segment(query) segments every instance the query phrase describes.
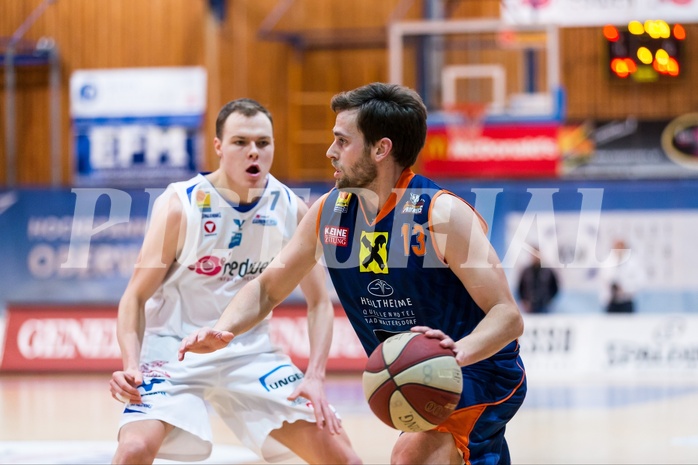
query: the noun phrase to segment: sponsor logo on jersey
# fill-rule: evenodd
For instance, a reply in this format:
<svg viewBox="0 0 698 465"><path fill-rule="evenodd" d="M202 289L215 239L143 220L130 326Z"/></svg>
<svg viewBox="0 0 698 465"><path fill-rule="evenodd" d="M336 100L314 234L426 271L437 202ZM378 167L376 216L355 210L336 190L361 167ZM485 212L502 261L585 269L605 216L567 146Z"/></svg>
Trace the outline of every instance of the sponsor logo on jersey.
<svg viewBox="0 0 698 465"><path fill-rule="evenodd" d="M288 385L292 385L303 379L303 373L293 366L289 364L285 364L277 367L260 377L259 381L267 392L282 388Z"/></svg>
<svg viewBox="0 0 698 465"><path fill-rule="evenodd" d="M403 213L419 214L422 213L423 207L425 202L418 194L410 193L410 198L403 207L402 212Z"/></svg>
<svg viewBox="0 0 698 465"><path fill-rule="evenodd" d="M219 212L220 213L204 213L202 214L202 218L206 219L213 218L221 218L222 216L223 215Z"/></svg>
<svg viewBox="0 0 698 465"><path fill-rule="evenodd" d="M144 379L143 383L138 388L142 399L148 396L157 395L168 395L165 392L156 388L157 385L165 382L166 380L162 378L155 378L150 380ZM153 405L142 401L142 403L128 403L126 408L124 409L124 413L146 413L139 409L151 409Z"/></svg>
<svg viewBox="0 0 698 465"><path fill-rule="evenodd" d="M144 379L147 378L170 378L171 376L167 370L168 361L162 360L154 360L140 365L140 370Z"/></svg>
<svg viewBox="0 0 698 465"><path fill-rule="evenodd" d="M214 256L204 256L198 260L196 264L188 266L188 269L194 271L198 274L209 276L215 276L221 271L222 267L221 258Z"/></svg>
<svg viewBox="0 0 698 465"><path fill-rule="evenodd" d="M277 225L277 223L276 219L267 215L256 214L252 221L253 224L260 224L264 226L273 226Z"/></svg>
<svg viewBox="0 0 698 465"><path fill-rule="evenodd" d="M129 403L127 407L126 406L123 413L125 414L132 413L138 413L142 414L146 413L146 412L132 408L133 407L148 409L152 408L152 404L145 403L137 404Z"/></svg>
<svg viewBox="0 0 698 465"><path fill-rule="evenodd" d="M159 378L153 378L155 379L148 380L144 380L142 384L138 387L143 389L146 393L153 391L154 386L158 384L166 382L165 381L165 379Z"/></svg>
<svg viewBox="0 0 698 465"><path fill-rule="evenodd" d="M360 272L369 272L377 274L388 274L388 270L387 257L388 253L387 248L389 234L386 232L362 232L361 236L359 257L360 263Z"/></svg>
<svg viewBox="0 0 698 465"><path fill-rule="evenodd" d="M381 279L376 279L371 281L367 287L368 292L372 295L378 297L387 297L393 295L394 291L393 287L385 281Z"/></svg>
<svg viewBox="0 0 698 465"><path fill-rule="evenodd" d="M331 226L327 225L324 229L324 240L325 244L333 245L338 246L345 247L348 245L349 229L345 227Z"/></svg>
<svg viewBox="0 0 698 465"><path fill-rule="evenodd" d="M196 194L196 198L197 206L201 212L211 212L211 204L210 193L206 191L200 190Z"/></svg>
<svg viewBox="0 0 698 465"><path fill-rule="evenodd" d="M242 261L233 260L228 262L226 259L214 256L205 256L198 260L196 264L188 266L188 269L202 275L209 276L214 276L221 275L219 279L226 281L232 280L235 276L249 280L262 273L274 258L266 261L251 261L249 258Z"/></svg>
<svg viewBox="0 0 698 465"><path fill-rule="evenodd" d="M231 261L223 264L223 274L232 277L236 275L242 278L249 277L247 278L252 279L253 275L261 274L271 261L272 260L256 262L248 259L240 262L238 261Z"/></svg>
<svg viewBox="0 0 698 465"><path fill-rule="evenodd" d="M242 240L242 233L238 231L233 233L229 242L228 247L230 249L240 245Z"/></svg>
<svg viewBox="0 0 698 465"><path fill-rule="evenodd" d="M203 227L205 234L203 235L208 236L212 236L217 234L216 231L216 225L214 221L210 220L204 222Z"/></svg>
<svg viewBox="0 0 698 465"><path fill-rule="evenodd" d="M341 213L345 213L348 211L348 207L352 194L347 192L340 192L334 206L334 212Z"/></svg>
<svg viewBox="0 0 698 465"><path fill-rule="evenodd" d="M233 232L227 248L231 249L240 245L242 240L242 234L241 230L243 223L244 225L245 220L237 219L233 219L234 223L237 227L239 231Z"/></svg>

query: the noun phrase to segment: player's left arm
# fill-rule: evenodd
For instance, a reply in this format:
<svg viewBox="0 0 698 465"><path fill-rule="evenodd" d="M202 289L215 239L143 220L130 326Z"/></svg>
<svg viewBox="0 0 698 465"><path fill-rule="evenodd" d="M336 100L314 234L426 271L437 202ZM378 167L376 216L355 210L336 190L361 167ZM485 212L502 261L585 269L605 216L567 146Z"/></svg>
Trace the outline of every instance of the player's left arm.
<svg viewBox="0 0 698 465"><path fill-rule="evenodd" d="M523 319L510 290L509 285L496 253L486 235L486 231L481 219L469 205L455 196L446 194L436 198L431 213L431 221L434 231L435 244L449 267L458 277L478 306L486 313L485 317L469 335L457 341L453 341L439 329L423 328L427 335L442 338L442 346L449 347L454 350L459 365L466 366L487 358L495 354L509 343L523 334Z"/></svg>

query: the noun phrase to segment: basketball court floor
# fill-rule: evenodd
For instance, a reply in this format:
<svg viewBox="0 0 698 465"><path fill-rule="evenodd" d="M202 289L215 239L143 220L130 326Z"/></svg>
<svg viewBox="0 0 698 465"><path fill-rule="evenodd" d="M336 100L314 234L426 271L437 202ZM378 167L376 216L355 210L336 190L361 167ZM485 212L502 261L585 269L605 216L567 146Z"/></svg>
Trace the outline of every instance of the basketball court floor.
<svg viewBox="0 0 698 465"><path fill-rule="evenodd" d="M698 464L698 379L643 379L603 380L599 379L554 381L529 379L528 396L521 410L510 424L506 432L514 464ZM110 398L108 391L109 374L14 375L4 373L0 378L0 464L91 464L108 463L115 448L116 427L122 405ZM343 415L343 423L357 451L366 463L389 464L390 448L399 433L384 425L371 414L363 397L359 374L331 375L327 383L329 399ZM204 463L260 463L256 456L242 446L215 416L213 421L216 444L213 455Z"/></svg>

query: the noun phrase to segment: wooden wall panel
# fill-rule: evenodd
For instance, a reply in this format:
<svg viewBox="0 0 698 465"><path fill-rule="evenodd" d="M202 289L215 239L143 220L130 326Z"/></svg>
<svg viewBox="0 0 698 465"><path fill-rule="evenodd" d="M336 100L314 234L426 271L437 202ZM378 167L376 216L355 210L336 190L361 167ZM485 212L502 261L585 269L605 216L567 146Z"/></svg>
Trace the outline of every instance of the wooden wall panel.
<svg viewBox="0 0 698 465"><path fill-rule="evenodd" d="M48 76L42 67L20 69L16 77L17 81L22 83L21 90L16 97L17 109L15 124L18 130L16 142L18 151L21 155L17 160L19 182L29 183L34 179L38 179L47 171L49 139L48 131L40 132L35 129L48 127ZM24 137L21 128L32 128L31 137ZM26 101L30 104L21 104Z"/></svg>
<svg viewBox="0 0 698 465"><path fill-rule="evenodd" d="M203 64L203 19L207 12L206 2L202 0L150 0L146 2L138 0L73 0L57 2L49 6L23 37L27 40L35 41L44 36L54 38L59 47L61 66L62 96L61 132L62 182L69 185L72 174L68 88L71 72L80 69L157 66L190 66ZM48 113L48 67L38 67L31 70L17 69L17 181L19 185L48 184L51 178ZM0 21L0 37L9 37L41 2L40 0L5 0ZM5 144L0 149L1 181L6 182ZM5 100L5 87L3 83L1 99ZM4 113L1 117L4 137ZM44 77L33 76L38 73Z"/></svg>
<svg viewBox="0 0 698 465"><path fill-rule="evenodd" d="M348 1L344 0L295 0L277 24L274 30L289 31L326 30L346 28L383 28L397 7L407 6L405 13L405 18L417 18L421 13L421 0L408 1L400 0L383 0L379 1L363 0ZM490 2L494 0L484 0Z"/></svg>
<svg viewBox="0 0 698 465"><path fill-rule="evenodd" d="M446 2L446 3L451 11L451 17L463 17L467 18L478 17L485 17L494 18L499 17L501 0L493 0L467 1L456 1Z"/></svg>
<svg viewBox="0 0 698 465"><path fill-rule="evenodd" d="M285 179L289 170L287 129L288 125L288 103L289 57L293 52L285 43L258 39L258 33L263 21L276 5L276 0L259 0L246 2L230 1L226 20L219 25L219 51L216 64L209 63L209 69L217 66L219 84L214 102L209 104L209 120L214 121L220 107L230 100L245 97L256 99L271 111L274 121L275 143L275 159L272 170L272 174ZM207 151L209 158L209 168L217 168L218 162L211 149ZM207 138L213 139L213 128L208 128Z"/></svg>

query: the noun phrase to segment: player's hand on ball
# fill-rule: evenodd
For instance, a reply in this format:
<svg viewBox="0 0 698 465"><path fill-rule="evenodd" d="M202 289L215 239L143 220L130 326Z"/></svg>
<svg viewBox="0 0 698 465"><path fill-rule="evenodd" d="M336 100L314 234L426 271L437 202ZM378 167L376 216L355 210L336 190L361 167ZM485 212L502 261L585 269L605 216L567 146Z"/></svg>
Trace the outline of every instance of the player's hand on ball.
<svg viewBox="0 0 698 465"><path fill-rule="evenodd" d="M411 328L411 332L419 332L430 338L439 339L440 341L440 346L444 348L451 349L454 353L457 363L462 367L464 364L465 355L462 350L458 347L453 339L442 331L425 326L416 326Z"/></svg>
<svg viewBox="0 0 698 465"><path fill-rule="evenodd" d="M209 328L203 328L196 331L183 339L178 352L178 360L182 361L187 352L198 353L209 353L226 347L233 338L234 334L228 331L220 331Z"/></svg>

